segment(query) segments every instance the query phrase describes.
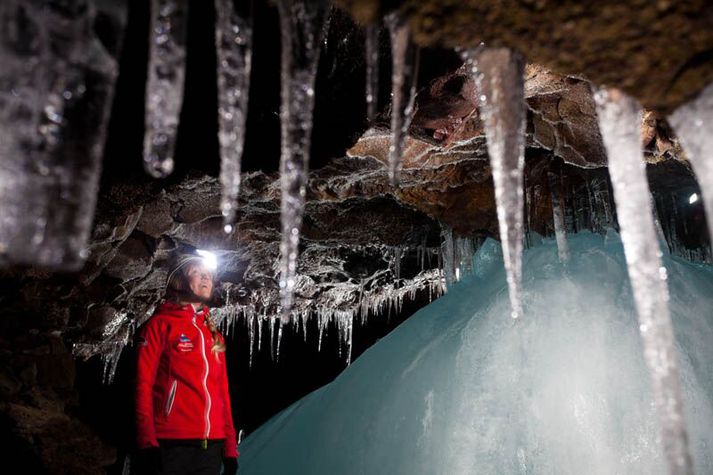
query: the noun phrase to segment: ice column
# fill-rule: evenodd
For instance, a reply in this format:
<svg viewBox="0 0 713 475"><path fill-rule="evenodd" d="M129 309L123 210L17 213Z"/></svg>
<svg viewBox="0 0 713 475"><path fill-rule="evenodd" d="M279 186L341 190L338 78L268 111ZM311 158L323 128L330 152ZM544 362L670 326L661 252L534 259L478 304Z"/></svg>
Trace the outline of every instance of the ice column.
<svg viewBox="0 0 713 475"><path fill-rule="evenodd" d="M58 270L79 270L86 257L85 247L91 231L100 175L102 155L115 80L118 72L117 61L126 18L126 1L77 0L60 3L3 0L0 6L0 149L0 265L18 264L44 266ZM94 22L99 13L106 19L105 32L112 42L104 43L95 35Z"/></svg>
<svg viewBox="0 0 713 475"><path fill-rule="evenodd" d="M168 176L174 168L174 152L180 112L182 104L185 72L185 44L187 17L187 0L152 0L151 5L148 75L146 94L145 128L143 158L146 172L157 179Z"/></svg>
<svg viewBox="0 0 713 475"><path fill-rule="evenodd" d="M443 241L441 247L443 269L446 287L447 289L451 288L457 279L456 276L456 271L458 263L456 263L454 238L453 233L451 228L442 226L441 233L441 237Z"/></svg>
<svg viewBox="0 0 713 475"><path fill-rule="evenodd" d="M379 26L377 22L366 26L365 33L366 76L366 98L368 119L371 124L375 120L378 103L379 62L379 51L378 47L379 35Z"/></svg>
<svg viewBox="0 0 713 475"><path fill-rule="evenodd" d="M282 230L280 272L281 316L283 320L289 320L293 302L296 279L298 248L303 215L310 148L314 99L314 85L328 3L324 0L278 0L282 40L281 65L281 162L280 166L281 180L281 210Z"/></svg>
<svg viewBox="0 0 713 475"><path fill-rule="evenodd" d="M522 316L521 293L522 266L521 261L524 235L523 218L523 183L525 134L526 116L523 79L524 63L518 54L508 49L481 47L464 51L463 56L477 85L480 105L480 115L484 124L495 189L497 212L513 318Z"/></svg>
<svg viewBox="0 0 713 475"><path fill-rule="evenodd" d="M651 375L655 401L662 431L662 443L671 474L692 474L692 462L689 453L671 319L668 306L668 288L666 282L667 271L662 265L658 239L656 234L649 190L640 142L641 109L636 101L618 90L601 88L595 92L599 126L608 155L609 166L621 235L627 262L629 277L638 314L646 362Z"/></svg>
<svg viewBox="0 0 713 475"><path fill-rule="evenodd" d="M698 97L690 102L678 108L668 119L675 131L685 151L695 173L701 189L711 243L713 243L713 83L708 85Z"/></svg>
<svg viewBox="0 0 713 475"><path fill-rule="evenodd" d="M245 126L248 109L248 104L252 49L252 1L238 1L234 9L234 0L216 0L216 40L218 64L217 69L219 104L218 116L219 120L219 136L221 159L221 167L220 178L222 190L221 203L221 210L224 220L224 230L231 233L234 224L241 179L241 163L245 134Z"/></svg>
<svg viewBox="0 0 713 475"><path fill-rule="evenodd" d="M560 262L564 263L569 260L569 250L566 237L564 218L561 199L559 181L557 175L550 173L548 175L550 187L553 215L553 220L557 245Z"/></svg>
<svg viewBox="0 0 713 475"><path fill-rule="evenodd" d="M391 119L391 136L390 140L388 174L392 186L397 186L399 182L403 149L410 124L413 117L419 54L418 48L411 41L410 29L405 17L397 11L385 17L385 21L390 33L392 57L392 96Z"/></svg>

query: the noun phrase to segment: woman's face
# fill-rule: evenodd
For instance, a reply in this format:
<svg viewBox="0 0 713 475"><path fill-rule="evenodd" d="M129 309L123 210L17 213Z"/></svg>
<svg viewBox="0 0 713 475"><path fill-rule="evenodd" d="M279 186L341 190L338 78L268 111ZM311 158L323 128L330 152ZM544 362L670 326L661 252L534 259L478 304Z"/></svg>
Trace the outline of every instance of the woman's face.
<svg viewBox="0 0 713 475"><path fill-rule="evenodd" d="M204 266L200 265L194 265L188 268L187 274L189 287L193 294L200 298L203 301L207 301L211 298L213 290L212 272Z"/></svg>

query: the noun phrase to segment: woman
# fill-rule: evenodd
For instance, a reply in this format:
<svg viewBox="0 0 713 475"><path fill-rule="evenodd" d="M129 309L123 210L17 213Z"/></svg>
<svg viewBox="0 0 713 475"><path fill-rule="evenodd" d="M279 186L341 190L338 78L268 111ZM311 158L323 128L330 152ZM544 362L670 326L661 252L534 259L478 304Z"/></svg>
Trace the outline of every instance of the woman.
<svg viewBox="0 0 713 475"><path fill-rule="evenodd" d="M136 417L139 447L144 471L165 474L219 474L223 462L225 474L236 473L238 453L231 409L225 360L225 344L209 314L207 305L213 296L214 275L202 256L191 254L182 256L168 277L165 300L140 331L137 341L138 363L136 389Z"/></svg>

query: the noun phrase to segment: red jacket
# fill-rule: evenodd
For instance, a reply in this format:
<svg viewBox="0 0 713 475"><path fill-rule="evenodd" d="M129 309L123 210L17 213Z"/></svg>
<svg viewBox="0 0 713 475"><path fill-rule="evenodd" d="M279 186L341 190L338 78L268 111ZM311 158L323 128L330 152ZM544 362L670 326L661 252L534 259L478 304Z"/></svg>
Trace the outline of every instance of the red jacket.
<svg viewBox="0 0 713 475"><path fill-rule="evenodd" d="M140 331L137 341L138 364L136 390L136 416L139 448L159 446L157 439L225 439L223 454L227 457L238 457L235 430L232 417L224 352L212 352L213 338L205 320L208 308L195 311L191 305L182 306L165 301Z"/></svg>

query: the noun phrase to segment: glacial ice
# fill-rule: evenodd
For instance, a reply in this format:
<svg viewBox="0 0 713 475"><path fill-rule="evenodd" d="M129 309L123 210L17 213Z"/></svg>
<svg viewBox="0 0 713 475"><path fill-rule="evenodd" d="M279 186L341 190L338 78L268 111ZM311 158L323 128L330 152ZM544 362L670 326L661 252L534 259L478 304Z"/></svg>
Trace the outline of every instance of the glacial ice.
<svg viewBox="0 0 713 475"><path fill-rule="evenodd" d="M290 406L245 439L241 445L240 474L495 474L566 473L589 474L663 474L668 468L659 439L659 428L623 248L618 235L611 228L605 237L587 231L569 236L570 259L566 268L559 261L555 240L546 239L523 252L523 303L528 319L509 320L510 306L500 244L488 239L474 256L474 275L466 276L443 297L424 308L367 351L331 383ZM671 311L675 328L690 441L696 473L713 473L713 345L713 268L666 255L662 259L668 271Z"/></svg>

